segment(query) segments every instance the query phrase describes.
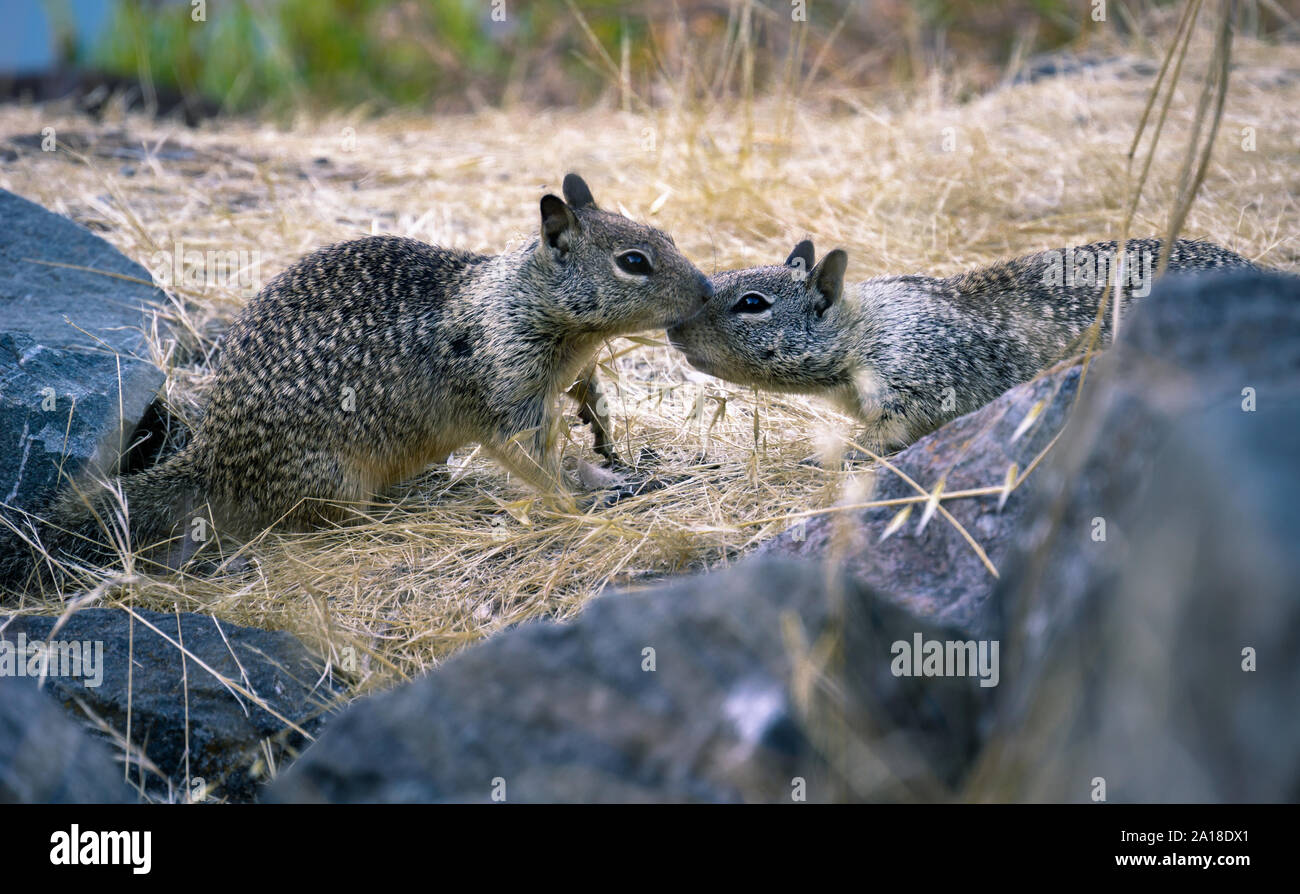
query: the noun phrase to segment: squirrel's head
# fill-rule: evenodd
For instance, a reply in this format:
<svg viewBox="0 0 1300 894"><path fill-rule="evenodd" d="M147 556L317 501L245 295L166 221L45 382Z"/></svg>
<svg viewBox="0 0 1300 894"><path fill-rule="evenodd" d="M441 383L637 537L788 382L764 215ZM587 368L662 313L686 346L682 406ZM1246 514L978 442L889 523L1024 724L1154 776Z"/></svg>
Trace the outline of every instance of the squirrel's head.
<svg viewBox="0 0 1300 894"><path fill-rule="evenodd" d="M586 183L572 172L563 181L564 199L548 194L541 199L541 231L536 253L539 266L550 281L549 290L558 311L564 314L575 329L612 335L665 327L697 314L713 294L709 279L679 252L668 233L598 208Z"/></svg>
<svg viewBox="0 0 1300 894"><path fill-rule="evenodd" d="M834 385L843 365L835 350L841 326L839 310L848 255L841 249L833 250L815 265L813 242L806 240L798 243L784 264L725 272L712 277L715 294L698 316L668 330L669 339L698 370L733 382L777 390L811 390Z"/></svg>

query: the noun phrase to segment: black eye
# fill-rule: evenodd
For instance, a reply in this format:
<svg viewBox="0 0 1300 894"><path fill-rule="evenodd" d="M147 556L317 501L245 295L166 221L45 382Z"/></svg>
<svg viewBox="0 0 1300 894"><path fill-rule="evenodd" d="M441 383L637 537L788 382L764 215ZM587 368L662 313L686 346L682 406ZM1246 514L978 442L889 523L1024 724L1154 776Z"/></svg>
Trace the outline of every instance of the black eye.
<svg viewBox="0 0 1300 894"><path fill-rule="evenodd" d="M771 302L761 294L751 292L743 295L732 307L732 312L753 314L760 313L770 308Z"/></svg>
<svg viewBox="0 0 1300 894"><path fill-rule="evenodd" d="M640 251L630 250L617 256L616 262L621 269L630 274L641 276L649 276L653 271L652 266L646 255Z"/></svg>

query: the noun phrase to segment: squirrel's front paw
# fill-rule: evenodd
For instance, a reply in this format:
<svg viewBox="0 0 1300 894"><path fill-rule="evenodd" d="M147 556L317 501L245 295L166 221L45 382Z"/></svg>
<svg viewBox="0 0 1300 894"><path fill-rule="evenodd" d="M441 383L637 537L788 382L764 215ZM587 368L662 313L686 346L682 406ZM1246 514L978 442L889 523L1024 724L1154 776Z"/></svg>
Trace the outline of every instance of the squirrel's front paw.
<svg viewBox="0 0 1300 894"><path fill-rule="evenodd" d="M580 458L574 457L565 461L565 470L575 478L577 491L592 491L618 488L628 484L628 475L618 468L595 465Z"/></svg>
<svg viewBox="0 0 1300 894"><path fill-rule="evenodd" d="M572 471L583 491L594 492L593 498L583 509L606 509L622 500L663 488L666 483L653 476L640 475L629 471L621 471L595 466L579 458L575 458Z"/></svg>

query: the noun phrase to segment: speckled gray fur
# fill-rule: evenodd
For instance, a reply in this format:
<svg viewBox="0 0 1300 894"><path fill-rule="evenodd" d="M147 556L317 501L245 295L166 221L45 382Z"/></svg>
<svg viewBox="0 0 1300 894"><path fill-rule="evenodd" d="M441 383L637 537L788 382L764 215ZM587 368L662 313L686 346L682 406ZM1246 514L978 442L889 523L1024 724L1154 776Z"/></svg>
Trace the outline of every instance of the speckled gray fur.
<svg viewBox="0 0 1300 894"><path fill-rule="evenodd" d="M725 272L712 277L715 294L703 313L669 330L670 341L700 370L731 381L764 389L819 395L865 423L865 446L879 450L897 450L955 418L983 405L1083 346L1085 332L1095 321L1108 276L1099 259L1115 257L1115 241L1037 253L946 278L911 275L874 278L843 290L847 254L837 248L816 263L811 241L799 243L784 264ZM1211 243L1179 239L1168 264L1171 271L1254 266L1234 253ZM1125 304L1147 293L1161 246L1158 239L1129 240L1123 290ZM763 312L740 313L737 303L754 293L771 305ZM1112 316L1107 312L1100 334L1102 346L1109 341Z"/></svg>
<svg viewBox="0 0 1300 894"><path fill-rule="evenodd" d="M580 375L588 378L597 348L608 337L667 326L697 312L712 293L709 282L661 231L598 208L582 179L570 173L564 180L564 200L550 194L542 199L540 236L524 248L492 257L443 248L398 236L375 236L322 248L281 273L242 311L229 330L209 405L190 442L181 452L151 469L118 480L129 509L130 544L133 550L171 540L171 544L145 552L173 566L200 548L191 542L192 520L202 514L218 533L245 536L271 525L302 528L346 518L346 504L366 500L473 441L520 477L543 490L563 492L558 442L559 400ZM103 532L120 511L113 489L84 481L51 506L42 535L47 549L102 561L112 557ZM18 545L0 551L0 582L29 572L31 550ZM626 271L616 260L629 251L641 252L651 263L645 274Z"/></svg>

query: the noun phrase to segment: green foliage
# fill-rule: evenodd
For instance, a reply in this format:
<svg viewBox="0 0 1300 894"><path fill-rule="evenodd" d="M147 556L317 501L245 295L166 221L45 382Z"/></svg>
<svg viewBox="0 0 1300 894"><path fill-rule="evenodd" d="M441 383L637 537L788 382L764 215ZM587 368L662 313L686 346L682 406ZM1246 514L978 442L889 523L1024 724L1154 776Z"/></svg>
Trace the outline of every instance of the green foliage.
<svg viewBox="0 0 1300 894"><path fill-rule="evenodd" d="M264 106L348 107L369 103L378 107L428 103L439 97L460 97L472 85L486 101L495 101L512 76L521 77L520 56L545 50L581 90L599 91L604 79L572 54L583 40L571 11L562 0L505 0L500 6L489 0L207 0L205 21L194 21L191 2L157 4L148 0L117 0L111 25L96 51L94 62L110 72L140 78L160 87L197 92L235 111ZM610 0L582 3L598 36L616 47L622 26L614 13L626 5ZM494 10L504 11L503 21L494 19Z"/></svg>
<svg viewBox="0 0 1300 894"><path fill-rule="evenodd" d="M625 47L634 92L658 74L704 73L703 83L713 82L710 72L726 70L736 77L735 48L738 42L755 49L755 87L773 84L792 55L806 67L833 31L837 39L818 73L833 78L842 69L855 84L875 82L892 70L914 73L945 54L998 67L1027 35L1034 40L1030 50L1051 48L1078 38L1089 26L1090 3L1075 0L871 0L807 0L806 11L812 35L804 49L787 0L753 0L752 33L743 39L737 31L744 0L263 0L206 0L206 21L193 21L193 0L116 0L113 19L91 62L112 73L217 101L228 110L417 106L452 110L519 99L544 104L586 102L617 83ZM1136 10L1172 0L1129 0ZM874 70L859 65L863 58L883 60Z"/></svg>

